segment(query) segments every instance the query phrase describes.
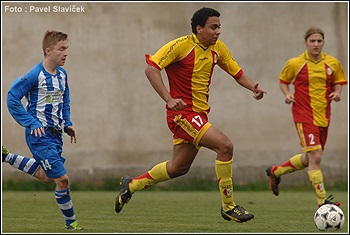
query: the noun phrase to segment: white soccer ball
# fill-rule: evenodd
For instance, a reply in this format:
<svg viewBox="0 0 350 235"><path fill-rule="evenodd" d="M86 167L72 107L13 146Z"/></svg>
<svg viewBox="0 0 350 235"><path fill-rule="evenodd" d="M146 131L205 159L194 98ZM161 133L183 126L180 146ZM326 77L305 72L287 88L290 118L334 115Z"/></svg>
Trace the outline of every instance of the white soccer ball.
<svg viewBox="0 0 350 235"><path fill-rule="evenodd" d="M345 216L343 212L338 206L331 204L325 204L317 209L314 215L314 221L317 228L322 231L331 231L338 230L342 229L345 220Z"/></svg>

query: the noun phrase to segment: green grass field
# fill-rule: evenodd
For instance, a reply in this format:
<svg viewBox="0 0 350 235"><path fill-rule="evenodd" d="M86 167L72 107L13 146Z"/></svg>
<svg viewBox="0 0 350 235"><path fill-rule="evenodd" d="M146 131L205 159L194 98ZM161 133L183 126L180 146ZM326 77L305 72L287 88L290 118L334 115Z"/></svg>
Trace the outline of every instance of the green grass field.
<svg viewBox="0 0 350 235"><path fill-rule="evenodd" d="M316 200L313 192L299 192L293 191L281 192L277 198L269 191L253 191L235 192L235 202L244 207L255 215L254 219L245 223L238 223L224 220L220 214L220 199L218 191L188 191L184 192L176 191L150 191L144 190L134 194L130 201L118 215L114 210L114 200L116 193L109 191L72 191L71 195L74 205L77 218L84 230L80 233L210 233L320 233L314 224L313 217L316 207ZM64 219L56 203L53 192L40 191L36 192L30 191L24 192L2 191L2 233L77 233L64 230ZM346 221L342 230L335 232L348 234L348 192L334 192L328 191L341 203L341 207L346 217Z"/></svg>

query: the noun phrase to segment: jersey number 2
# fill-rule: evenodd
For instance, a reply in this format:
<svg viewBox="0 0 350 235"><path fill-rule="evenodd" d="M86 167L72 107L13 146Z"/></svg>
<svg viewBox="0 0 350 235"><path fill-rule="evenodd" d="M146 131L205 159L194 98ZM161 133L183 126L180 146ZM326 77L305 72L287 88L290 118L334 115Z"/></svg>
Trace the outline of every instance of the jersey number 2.
<svg viewBox="0 0 350 235"><path fill-rule="evenodd" d="M313 134L309 134L310 144L310 145L314 145L315 143L314 139L314 135Z"/></svg>

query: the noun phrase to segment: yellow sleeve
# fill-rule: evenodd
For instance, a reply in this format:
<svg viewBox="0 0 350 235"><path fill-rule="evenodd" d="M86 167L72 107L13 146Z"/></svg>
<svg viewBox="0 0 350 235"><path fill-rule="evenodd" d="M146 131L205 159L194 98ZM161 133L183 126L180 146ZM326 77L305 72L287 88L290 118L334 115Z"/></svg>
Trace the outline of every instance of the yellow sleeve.
<svg viewBox="0 0 350 235"><path fill-rule="evenodd" d="M343 84L343 85L347 84L347 82L343 68L341 64L337 59L333 57L333 61L330 65L333 71L332 81L332 85L337 84Z"/></svg>
<svg viewBox="0 0 350 235"><path fill-rule="evenodd" d="M283 82L289 84L293 82L297 74L297 71L295 71L297 66L297 58L291 58L293 59L288 60L285 65L283 69L281 70L279 78L281 82Z"/></svg>
<svg viewBox="0 0 350 235"><path fill-rule="evenodd" d="M190 39L190 36L184 36L179 38L178 38L167 43L163 46L153 55L149 56L149 59L156 64L157 64L160 69L163 69L175 61L179 60L185 55L184 50L189 50L187 49L189 48L182 46L187 44L182 43Z"/></svg>
<svg viewBox="0 0 350 235"><path fill-rule="evenodd" d="M214 51L218 54L218 60L217 62L220 68L221 68L226 72L232 76L234 77L242 70L235 59L234 59L232 55L226 46L222 41L217 41L217 43L214 47Z"/></svg>

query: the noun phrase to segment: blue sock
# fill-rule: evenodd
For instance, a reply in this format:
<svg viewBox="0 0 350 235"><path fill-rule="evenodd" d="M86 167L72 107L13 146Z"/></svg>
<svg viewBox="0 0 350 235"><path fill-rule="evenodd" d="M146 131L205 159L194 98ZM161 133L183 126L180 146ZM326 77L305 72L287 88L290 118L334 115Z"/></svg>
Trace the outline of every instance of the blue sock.
<svg viewBox="0 0 350 235"><path fill-rule="evenodd" d="M37 161L33 158L30 158L14 154L9 153L3 161L8 163L15 168L16 168L30 175L34 176L38 169L39 169L39 165Z"/></svg>
<svg viewBox="0 0 350 235"><path fill-rule="evenodd" d="M70 192L70 188L68 188L64 190L55 190L55 197L58 205L66 221L66 225L68 226L69 225L76 220L72 200L71 200L69 192Z"/></svg>

